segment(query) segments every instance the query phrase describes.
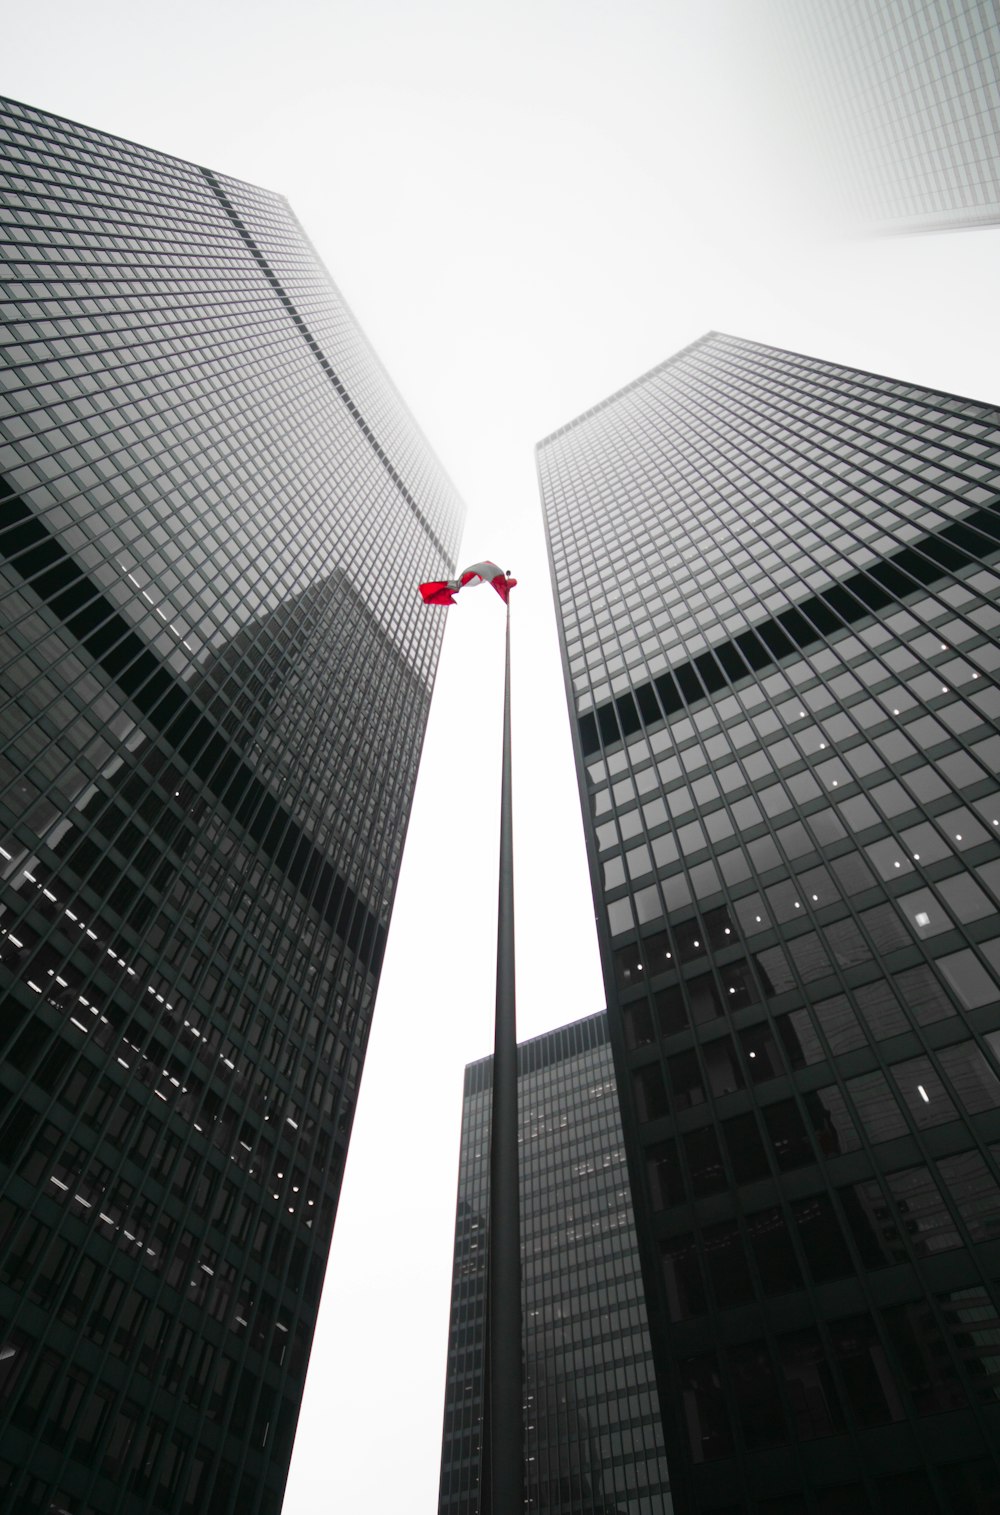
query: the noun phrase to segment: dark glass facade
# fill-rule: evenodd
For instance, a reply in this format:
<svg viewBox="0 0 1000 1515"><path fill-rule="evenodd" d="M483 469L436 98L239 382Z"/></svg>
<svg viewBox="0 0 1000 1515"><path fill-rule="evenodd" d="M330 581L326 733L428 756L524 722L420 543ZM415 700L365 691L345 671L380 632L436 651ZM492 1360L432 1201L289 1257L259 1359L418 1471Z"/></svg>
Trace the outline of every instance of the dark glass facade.
<svg viewBox="0 0 1000 1515"><path fill-rule="evenodd" d="M606 1017L603 1012L521 1044L518 1051L525 1427L525 1509L541 1515L672 1515L670 1498ZM465 1080L439 1515L480 1515L479 1489L492 1057L467 1066Z"/></svg>
<svg viewBox="0 0 1000 1515"><path fill-rule="evenodd" d="M66 1511L66 1515L278 1515L293 1437L442 631L415 593L418 578L451 573L463 508L282 198L8 101L0 106L5 365L0 382L0 981L0 1499L4 1512Z"/></svg>
<svg viewBox="0 0 1000 1515"><path fill-rule="evenodd" d="M771 0L752 15L768 57L763 67L780 74L768 91L786 102L785 128L810 145L807 172L819 180L841 214L863 228L882 233L942 230L1000 224L1000 12L993 0L800 0Z"/></svg>
<svg viewBox="0 0 1000 1515"><path fill-rule="evenodd" d="M1000 1180L1000 646L1000 410L713 332L540 444L538 456L609 1000L609 1013L674 1496L683 1512L996 1511L1000 1433Z"/></svg>

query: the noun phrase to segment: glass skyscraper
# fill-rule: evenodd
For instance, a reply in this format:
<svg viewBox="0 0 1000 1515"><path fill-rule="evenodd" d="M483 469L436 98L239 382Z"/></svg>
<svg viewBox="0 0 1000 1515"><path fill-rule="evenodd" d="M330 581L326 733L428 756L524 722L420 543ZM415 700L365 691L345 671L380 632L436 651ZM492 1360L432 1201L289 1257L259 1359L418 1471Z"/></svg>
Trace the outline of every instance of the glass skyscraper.
<svg viewBox="0 0 1000 1515"><path fill-rule="evenodd" d="M464 511L456 494L281 197L9 101L0 107L5 362L0 385L0 983L0 1502L5 1512L61 1511L68 1515L278 1515L284 1486L442 632L415 592L418 579L451 573Z"/></svg>
<svg viewBox="0 0 1000 1515"><path fill-rule="evenodd" d="M837 1512L997 1511L1000 1434L1000 733L1000 412L997 408L712 332L539 444L538 454L622 1110L674 1498L684 1515L833 1515Z"/></svg>
<svg viewBox="0 0 1000 1515"><path fill-rule="evenodd" d="M944 230L1000 223L1000 12L996 0L768 0L750 13L761 50L759 84L771 101L782 101L782 128L799 138L806 152L799 160L799 193L823 185L822 194L835 198L840 215L859 226L880 233Z"/></svg>
<svg viewBox="0 0 1000 1515"><path fill-rule="evenodd" d="M606 1019L603 1012L521 1044L518 1050L525 1421L525 1509L535 1515L670 1515L672 1511ZM465 1080L439 1515L480 1515L479 1490L492 1057L467 1066Z"/></svg>

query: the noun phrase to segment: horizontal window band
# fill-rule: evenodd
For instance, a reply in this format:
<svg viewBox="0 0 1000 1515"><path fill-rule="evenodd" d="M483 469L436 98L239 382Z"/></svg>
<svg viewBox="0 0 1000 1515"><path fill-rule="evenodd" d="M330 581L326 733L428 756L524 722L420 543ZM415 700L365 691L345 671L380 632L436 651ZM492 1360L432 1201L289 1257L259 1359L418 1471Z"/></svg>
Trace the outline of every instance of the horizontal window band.
<svg viewBox="0 0 1000 1515"><path fill-rule="evenodd" d="M587 757L669 717L725 689L753 673L762 673L795 651L805 651L831 635L893 605L920 587L928 587L973 562L982 562L1000 546L1000 501L980 508L838 582L724 642L600 706L577 719L583 756Z"/></svg>

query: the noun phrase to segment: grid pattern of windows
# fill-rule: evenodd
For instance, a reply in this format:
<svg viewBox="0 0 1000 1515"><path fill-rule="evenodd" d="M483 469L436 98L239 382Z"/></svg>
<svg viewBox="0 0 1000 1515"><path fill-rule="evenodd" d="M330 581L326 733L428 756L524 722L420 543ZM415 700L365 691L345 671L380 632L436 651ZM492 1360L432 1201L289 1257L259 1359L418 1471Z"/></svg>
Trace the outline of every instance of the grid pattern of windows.
<svg viewBox="0 0 1000 1515"><path fill-rule="evenodd" d="M915 1479L927 1510L991 1509L1000 1396L993 1354L1000 1268L1000 649L1000 411L713 333L539 446L539 463L569 690L577 712L577 753L630 1166L674 1487L693 1511L909 1509ZM852 412L845 452L820 439L845 428ZM731 603L737 579L749 590L738 616Z"/></svg>
<svg viewBox="0 0 1000 1515"><path fill-rule="evenodd" d="M995 0L840 0L833 6L822 0L776 0L755 18L764 25L768 48L784 73L780 92L795 101L800 123L819 156L819 176L828 179L848 218L878 232L903 232L996 224L1000 219L1000 21Z"/></svg>
<svg viewBox="0 0 1000 1515"><path fill-rule="evenodd" d="M664 1454L606 1018L603 1012L519 1046L519 1105L526 1460L525 1509L544 1515L671 1515ZM492 1058L466 1069L439 1515L477 1515L482 1377Z"/></svg>
<svg viewBox="0 0 1000 1515"><path fill-rule="evenodd" d="M282 198L10 102L0 102L0 248L4 264L4 367L0 387L0 977L0 1503L13 1513L52 1509L72 1515L277 1515L282 1496L442 631L442 618L423 614L415 579L451 573L464 509Z"/></svg>

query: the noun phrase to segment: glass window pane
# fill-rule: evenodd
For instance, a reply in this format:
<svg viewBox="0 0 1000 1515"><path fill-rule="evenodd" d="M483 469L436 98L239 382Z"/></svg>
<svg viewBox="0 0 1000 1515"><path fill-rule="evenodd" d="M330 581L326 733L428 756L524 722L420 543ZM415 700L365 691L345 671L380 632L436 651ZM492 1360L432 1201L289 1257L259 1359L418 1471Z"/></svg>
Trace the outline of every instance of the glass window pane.
<svg viewBox="0 0 1000 1515"><path fill-rule="evenodd" d="M909 1127L884 1075L878 1071L847 1080L846 1086L860 1120L871 1142L876 1143L907 1134Z"/></svg>
<svg viewBox="0 0 1000 1515"><path fill-rule="evenodd" d="M773 1153L778 1166L781 1170L789 1170L815 1161L814 1154L803 1120L795 1103L789 1099L767 1106L762 1113Z"/></svg>
<svg viewBox="0 0 1000 1515"><path fill-rule="evenodd" d="M972 1114L1000 1107L1000 1082L994 1069L974 1042L967 1041L942 1049L939 1053L940 1062L959 1100L965 1109ZM1000 1051L996 1044L1000 1039L1000 1032L987 1035L987 1041Z"/></svg>
<svg viewBox="0 0 1000 1515"><path fill-rule="evenodd" d="M685 999L679 984L672 987L654 991L653 996L653 1003L661 1036L668 1036L686 1028L689 1024Z"/></svg>
<svg viewBox="0 0 1000 1515"><path fill-rule="evenodd" d="M936 822L953 848L960 852L987 841L990 835L989 831L974 817L969 809L961 807L936 817Z"/></svg>
<svg viewBox="0 0 1000 1515"><path fill-rule="evenodd" d="M919 1166L887 1174L885 1180L894 1208L893 1222L900 1237L906 1237L913 1252L921 1258L962 1245L956 1226L936 1181L927 1167ZM885 1211L886 1225L893 1212ZM944 1170L939 1163L939 1171L943 1174Z"/></svg>
<svg viewBox="0 0 1000 1515"><path fill-rule="evenodd" d="M935 960L937 966L964 1006L969 1009L977 1008L1000 997L997 985L971 950L967 949Z"/></svg>
<svg viewBox="0 0 1000 1515"><path fill-rule="evenodd" d="M778 1354L796 1435L804 1440L831 1435L844 1429L844 1416L825 1347L813 1328L780 1336L777 1341Z"/></svg>
<svg viewBox="0 0 1000 1515"><path fill-rule="evenodd" d="M705 1292L698 1253L694 1238L688 1235L661 1242L661 1255L670 1319L678 1321L704 1313L706 1306Z"/></svg>
<svg viewBox="0 0 1000 1515"><path fill-rule="evenodd" d="M933 892L928 887L896 898L895 902L906 923L918 938L930 938L952 928L952 920Z"/></svg>
<svg viewBox="0 0 1000 1515"><path fill-rule="evenodd" d="M701 1072L696 1053L691 1050L666 1058L674 1108L678 1110L686 1109L705 1102L706 1096Z"/></svg>
<svg viewBox="0 0 1000 1515"><path fill-rule="evenodd" d="M913 871L913 864L904 845L893 838L888 838L868 845L864 850L880 878L884 880L902 876Z"/></svg>
<svg viewBox="0 0 1000 1515"><path fill-rule="evenodd" d="M781 1209L776 1206L749 1216L746 1223L752 1249L759 1271L764 1292L768 1295L781 1293L801 1287L801 1273Z"/></svg>
<svg viewBox="0 0 1000 1515"><path fill-rule="evenodd" d="M912 800L899 782L894 779L869 791L871 798L883 814L891 818L914 808Z"/></svg>
<svg viewBox="0 0 1000 1515"><path fill-rule="evenodd" d="M851 1407L861 1426L874 1426L903 1418L903 1408L892 1373L873 1322L869 1317L859 1316L834 1322L829 1327L834 1356Z"/></svg>
<svg viewBox="0 0 1000 1515"><path fill-rule="evenodd" d="M922 823L916 826L905 829L901 834L903 844L914 861L918 861L925 866L930 863L941 860L949 855L949 846L930 823Z"/></svg>
<svg viewBox="0 0 1000 1515"><path fill-rule="evenodd" d="M930 1024L957 1014L949 995L945 991L931 969L925 965L894 975L894 983L903 1002L920 1025Z"/></svg>
<svg viewBox="0 0 1000 1515"><path fill-rule="evenodd" d="M710 1089L714 1096L718 1098L742 1088L744 1083L742 1074L731 1039L727 1036L718 1040L702 1043L701 1050Z"/></svg>
<svg viewBox="0 0 1000 1515"><path fill-rule="evenodd" d="M985 1404L996 1404L1000 1384L1000 1345L998 1341L997 1312L992 1297L983 1286L975 1286L938 1295L950 1337L953 1352L962 1362L977 1398Z"/></svg>
<svg viewBox="0 0 1000 1515"><path fill-rule="evenodd" d="M696 976L686 981L686 985L691 1011L692 1022L697 1025L706 1023L720 1016L722 1011L717 985L713 975L709 973Z"/></svg>
<svg viewBox="0 0 1000 1515"><path fill-rule="evenodd" d="M941 1080L927 1057L919 1057L894 1065L890 1070L897 1089L915 1124L922 1129L957 1118L957 1111Z"/></svg>
<svg viewBox="0 0 1000 1515"><path fill-rule="evenodd" d="M865 1267L877 1268L908 1260L908 1253L900 1226L877 1181L868 1180L861 1183L839 1189L838 1193L852 1237Z"/></svg>
<svg viewBox="0 0 1000 1515"><path fill-rule="evenodd" d="M782 1074L784 1070L777 1043L766 1022L759 1025L743 1029L739 1033L745 1064L749 1071L752 1083L760 1083Z"/></svg>
<svg viewBox="0 0 1000 1515"><path fill-rule="evenodd" d="M685 1195L676 1145L672 1139L651 1145L646 1151L646 1168L653 1209L658 1210L669 1208L684 1201Z"/></svg>
<svg viewBox="0 0 1000 1515"><path fill-rule="evenodd" d="M935 1414L962 1407L968 1402L952 1360L940 1350L940 1331L929 1302L921 1301L882 1310L881 1314L902 1375L902 1386L909 1397L917 1415Z"/></svg>
<svg viewBox="0 0 1000 1515"><path fill-rule="evenodd" d="M727 1222L720 1225L705 1227L703 1231L704 1256L713 1292L719 1308L723 1309L748 1302L753 1296L753 1289L745 1252L738 1226L735 1222Z"/></svg>
<svg viewBox="0 0 1000 1515"><path fill-rule="evenodd" d="M1000 1185L979 1152L970 1151L938 1159L937 1167L948 1193L968 1228L973 1242L992 1240L1000 1236Z"/></svg>
<svg viewBox="0 0 1000 1515"><path fill-rule="evenodd" d="M765 1343L759 1342L729 1349L728 1353L738 1414L747 1447L752 1450L777 1445L786 1440L788 1433L774 1374Z"/></svg>
<svg viewBox="0 0 1000 1515"><path fill-rule="evenodd" d="M732 1436L717 1358L714 1352L680 1362L680 1373L687 1431L692 1460L697 1464L730 1456L732 1452Z"/></svg>
<svg viewBox="0 0 1000 1515"><path fill-rule="evenodd" d="M770 1171L765 1148L753 1115L749 1112L723 1121L723 1129L730 1162L736 1182L740 1184L751 1182L768 1175Z"/></svg>
<svg viewBox="0 0 1000 1515"><path fill-rule="evenodd" d="M669 1109L662 1072L658 1063L636 1070L633 1074L633 1083L639 1120L644 1122L659 1119L667 1115Z"/></svg>
<svg viewBox="0 0 1000 1515"><path fill-rule="evenodd" d="M721 1191L728 1187L717 1137L711 1127L683 1134L681 1140L687 1162L692 1191L697 1199Z"/></svg>
<svg viewBox="0 0 1000 1515"><path fill-rule="evenodd" d="M880 817L865 795L855 795L839 802L838 808L851 832L857 832L878 824Z"/></svg>
<svg viewBox="0 0 1000 1515"><path fill-rule="evenodd" d="M804 1199L793 1201L791 1207L794 1223L813 1278L818 1282L845 1276L853 1271L853 1265L840 1223L828 1194L816 1194Z"/></svg>
<svg viewBox="0 0 1000 1515"><path fill-rule="evenodd" d="M980 919L995 912L996 907L989 899L970 875L964 873L940 881L937 885L938 890L957 920L964 923Z"/></svg>

